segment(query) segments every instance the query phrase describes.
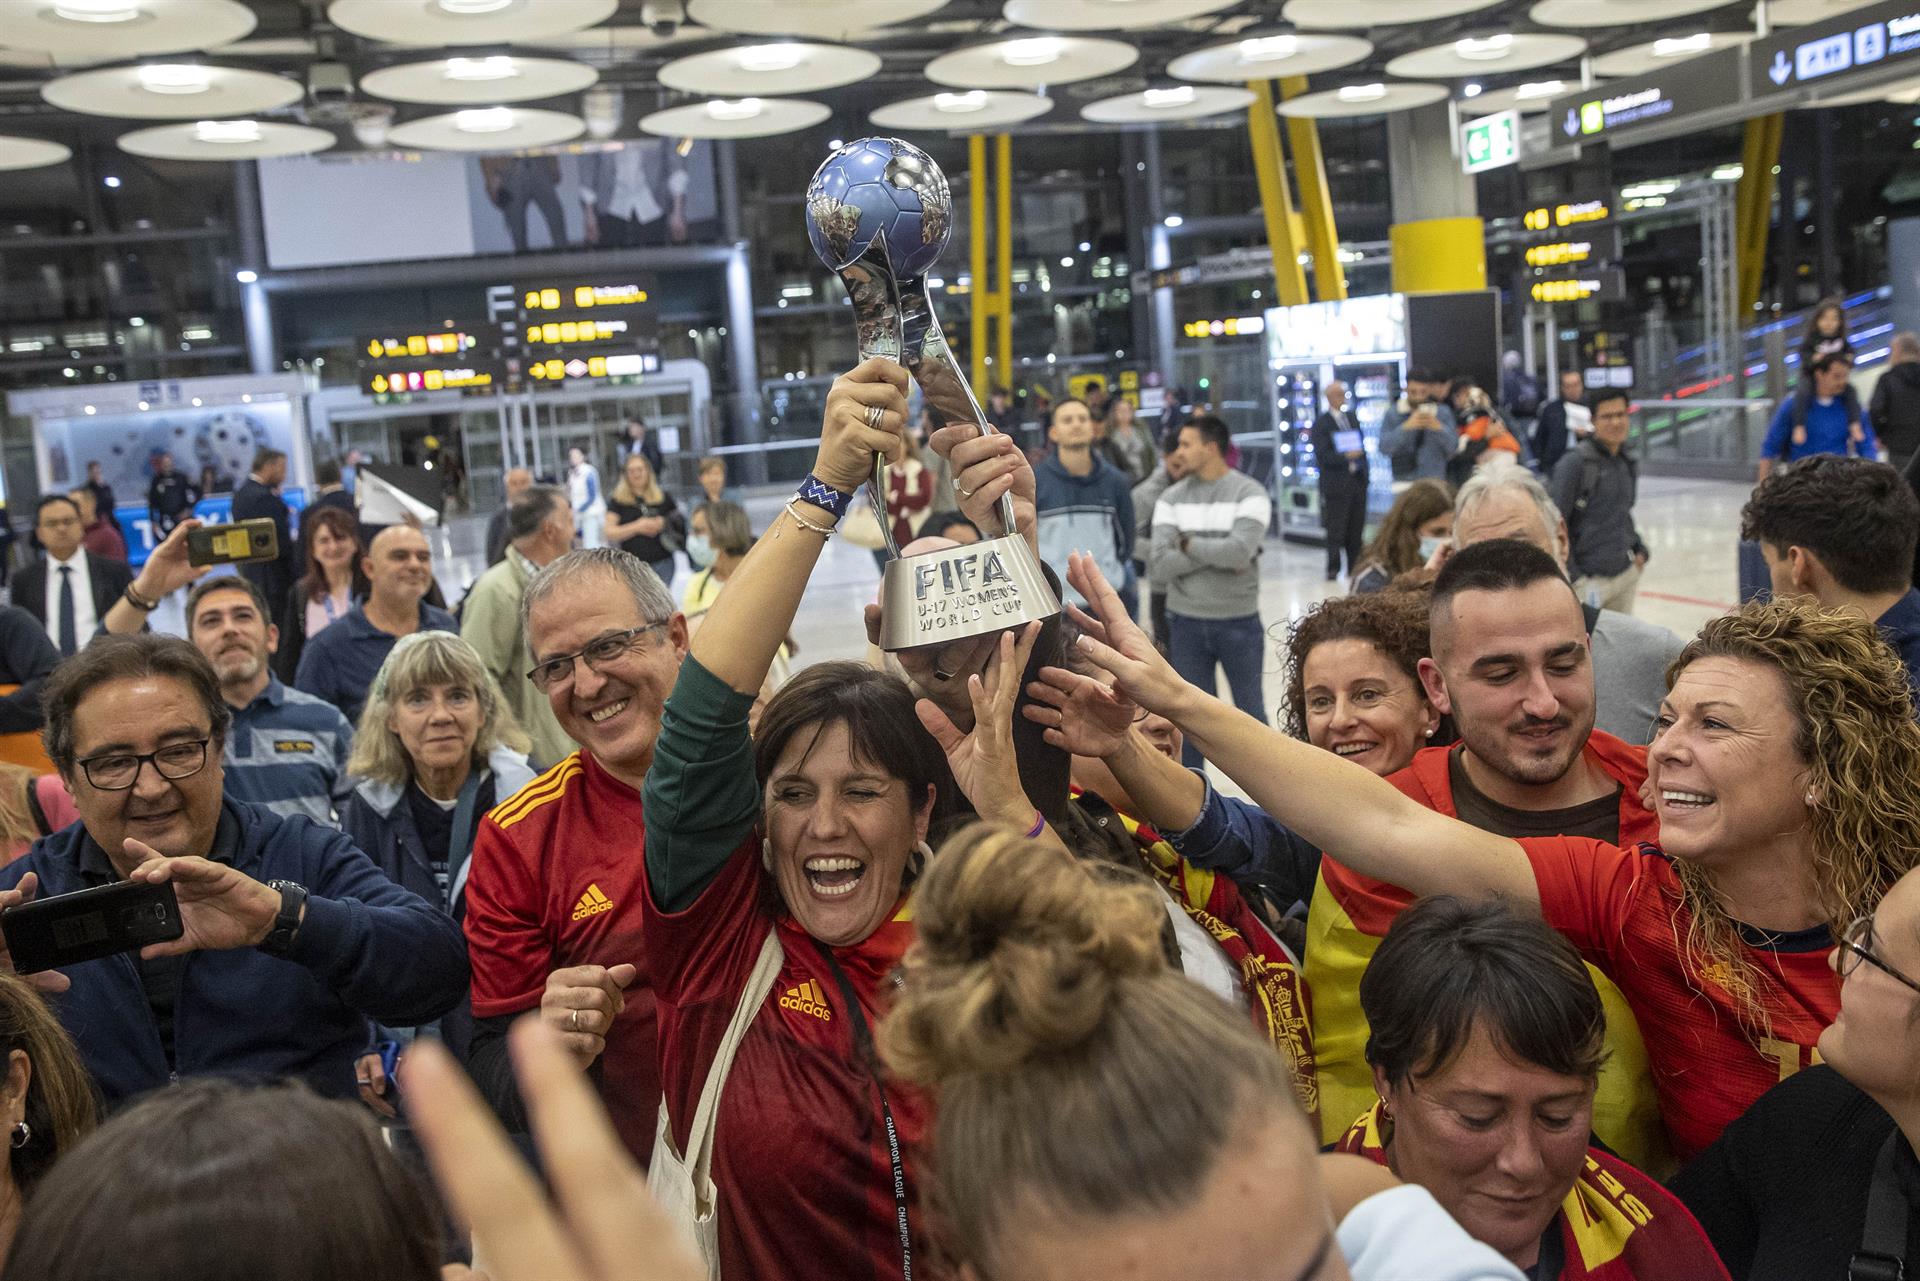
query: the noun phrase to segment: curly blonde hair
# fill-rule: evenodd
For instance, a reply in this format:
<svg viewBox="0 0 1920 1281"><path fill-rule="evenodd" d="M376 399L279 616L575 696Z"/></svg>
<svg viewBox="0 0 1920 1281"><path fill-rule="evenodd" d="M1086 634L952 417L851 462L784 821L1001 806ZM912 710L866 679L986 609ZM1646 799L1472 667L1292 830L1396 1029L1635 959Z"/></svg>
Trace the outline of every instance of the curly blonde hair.
<svg viewBox="0 0 1920 1281"><path fill-rule="evenodd" d="M1920 734L1904 665L1873 624L1854 613L1789 601L1757 602L1707 623L1668 669L1669 687L1692 663L1709 658L1731 658L1770 666L1782 674L1796 722L1796 750L1808 768L1810 858L1808 870L1818 910L1836 937L1854 918L1872 913L1891 883L1920 862ZM1714 889L1709 872L1693 862L1676 860L1681 898L1689 919L1684 940L1675 935L1685 965L1694 975L1710 975L1734 997L1751 1031L1766 1036L1771 1030L1763 989L1770 982L1748 961L1735 926Z"/></svg>

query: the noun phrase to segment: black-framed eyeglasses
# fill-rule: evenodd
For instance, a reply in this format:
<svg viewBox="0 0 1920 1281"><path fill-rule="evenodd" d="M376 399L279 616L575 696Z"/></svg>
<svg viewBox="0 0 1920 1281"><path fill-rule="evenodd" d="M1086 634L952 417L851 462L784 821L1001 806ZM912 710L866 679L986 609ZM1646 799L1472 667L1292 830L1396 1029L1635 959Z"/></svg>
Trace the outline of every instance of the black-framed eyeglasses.
<svg viewBox="0 0 1920 1281"><path fill-rule="evenodd" d="M1839 942L1841 953L1838 969L1843 978L1852 973L1863 959L1920 994L1920 984L1875 955L1873 951L1873 917L1866 916L1858 919L1848 927Z"/></svg>
<svg viewBox="0 0 1920 1281"><path fill-rule="evenodd" d="M572 679L577 660L584 659L590 669L598 673L637 646L649 633L666 628L669 624L663 621L636 628L608 633L590 642L579 651L541 662L526 673L527 679L544 692Z"/></svg>
<svg viewBox="0 0 1920 1281"><path fill-rule="evenodd" d="M204 768L211 738L175 743L146 754L116 753L94 756L78 762L87 782L97 790L110 791L128 790L135 786L141 767L149 763L163 780L176 781L193 776Z"/></svg>

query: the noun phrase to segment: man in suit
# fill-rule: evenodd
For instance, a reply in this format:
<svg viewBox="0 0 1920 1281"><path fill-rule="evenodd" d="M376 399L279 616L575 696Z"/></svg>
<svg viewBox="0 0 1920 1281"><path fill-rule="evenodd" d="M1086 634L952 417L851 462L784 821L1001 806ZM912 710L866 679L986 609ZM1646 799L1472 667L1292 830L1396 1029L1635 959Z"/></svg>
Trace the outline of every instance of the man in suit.
<svg viewBox="0 0 1920 1281"><path fill-rule="evenodd" d="M262 448L256 453L249 477L234 495L232 502L232 519L236 522L263 518L273 521L278 541L278 556L274 560L243 564L238 567L241 575L256 586L267 601L280 602L288 597L294 578L294 567L297 551L292 539L290 509L277 492L286 477L286 454L274 449Z"/></svg>
<svg viewBox="0 0 1920 1281"><path fill-rule="evenodd" d="M101 630L108 612L133 580L132 570L125 564L88 554L83 548L84 525L79 506L66 494L43 496L36 509L36 532L46 556L20 572L14 583L12 601L35 617L46 630L64 657L73 655Z"/></svg>
<svg viewBox="0 0 1920 1281"><path fill-rule="evenodd" d="M1342 551L1346 557L1346 571L1350 577L1356 570L1363 546L1369 476L1369 465L1360 428L1346 410L1347 386L1336 380L1325 387L1327 410L1315 420L1310 433L1319 475L1320 508L1327 539L1327 582L1340 578Z"/></svg>
<svg viewBox="0 0 1920 1281"><path fill-rule="evenodd" d="M154 476L149 488L148 503L152 541L157 545L163 541L181 520L191 515L194 506L202 496L183 475L175 471L171 454L162 452L154 461Z"/></svg>
<svg viewBox="0 0 1920 1281"><path fill-rule="evenodd" d="M665 484L663 456L657 441L645 422L638 414L627 419L628 444L626 450L628 457L637 453L646 458L656 479Z"/></svg>
<svg viewBox="0 0 1920 1281"><path fill-rule="evenodd" d="M1580 370L1564 370L1559 374L1560 396L1543 407L1536 426L1532 443L1535 458L1544 476L1551 477L1558 462L1576 444L1592 434L1591 408L1586 403L1584 378Z"/></svg>

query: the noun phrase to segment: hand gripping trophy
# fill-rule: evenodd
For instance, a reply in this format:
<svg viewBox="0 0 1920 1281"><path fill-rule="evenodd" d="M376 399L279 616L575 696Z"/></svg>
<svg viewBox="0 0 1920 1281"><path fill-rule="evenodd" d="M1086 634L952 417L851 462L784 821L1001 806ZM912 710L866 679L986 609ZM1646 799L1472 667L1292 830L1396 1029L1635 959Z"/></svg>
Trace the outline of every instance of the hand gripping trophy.
<svg viewBox="0 0 1920 1281"><path fill-rule="evenodd" d="M866 138L841 146L816 171L806 193L808 235L817 254L842 279L852 300L860 358L883 357L903 365L918 383L936 423L970 422L992 431L955 362L932 309L924 278L948 243L953 203L944 174L924 151L900 139ZM885 459L876 453L869 491L890 555L883 580L881 645L887 652L953 642L1057 615L1061 608L1032 549L1015 530L1011 497L1000 500L1001 536L972 545L901 558L886 510Z"/></svg>

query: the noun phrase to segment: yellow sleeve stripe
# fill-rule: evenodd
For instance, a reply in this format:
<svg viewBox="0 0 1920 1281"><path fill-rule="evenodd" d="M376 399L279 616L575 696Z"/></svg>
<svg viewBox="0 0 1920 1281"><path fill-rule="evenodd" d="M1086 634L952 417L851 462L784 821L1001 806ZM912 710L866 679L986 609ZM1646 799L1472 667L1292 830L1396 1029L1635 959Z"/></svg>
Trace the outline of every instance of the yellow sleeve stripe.
<svg viewBox="0 0 1920 1281"><path fill-rule="evenodd" d="M584 772L577 752L525 786L505 802L495 807L491 814L494 822L503 829L510 827L541 806L559 798L564 793L569 782Z"/></svg>

